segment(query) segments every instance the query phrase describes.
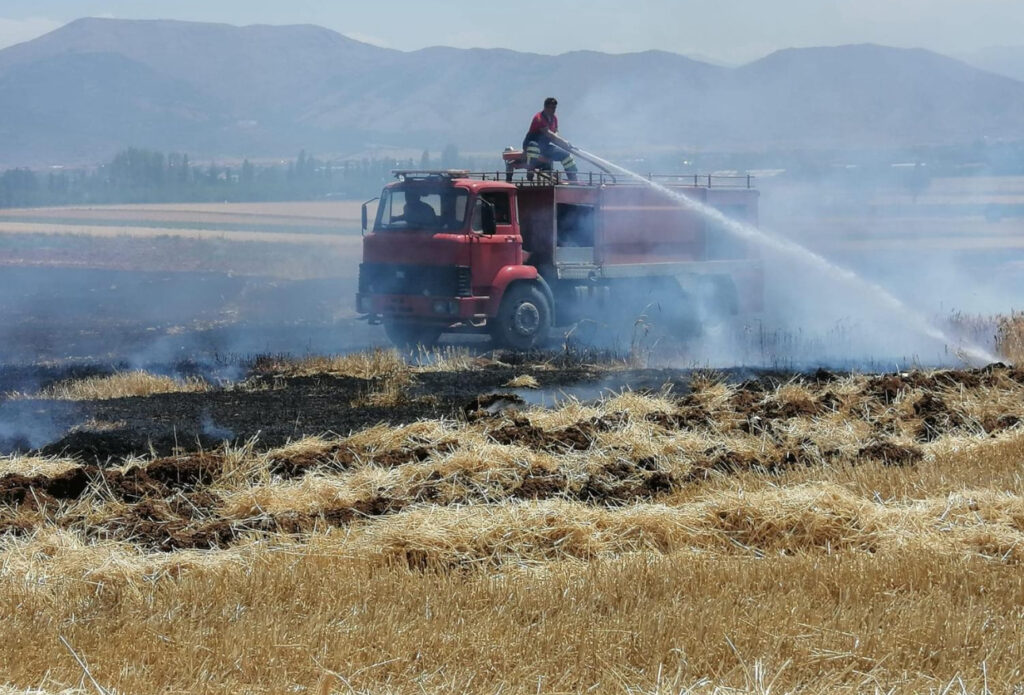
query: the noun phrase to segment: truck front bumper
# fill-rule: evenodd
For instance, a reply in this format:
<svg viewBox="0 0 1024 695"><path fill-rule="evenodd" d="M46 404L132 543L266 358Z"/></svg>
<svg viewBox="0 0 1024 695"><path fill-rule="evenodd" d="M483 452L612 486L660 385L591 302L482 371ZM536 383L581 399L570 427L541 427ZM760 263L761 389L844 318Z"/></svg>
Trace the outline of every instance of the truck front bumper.
<svg viewBox="0 0 1024 695"><path fill-rule="evenodd" d="M380 315L388 317L404 317L426 321L431 320L444 321L450 323L486 319L489 302L489 297L435 297L412 295L398 295L364 294L356 294L356 311L361 314Z"/></svg>

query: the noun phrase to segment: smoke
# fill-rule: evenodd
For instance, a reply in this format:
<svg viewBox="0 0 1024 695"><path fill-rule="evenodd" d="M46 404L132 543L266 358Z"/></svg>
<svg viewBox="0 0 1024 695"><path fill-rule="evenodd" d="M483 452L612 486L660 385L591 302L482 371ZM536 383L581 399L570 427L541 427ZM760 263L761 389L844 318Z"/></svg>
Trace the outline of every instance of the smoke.
<svg viewBox="0 0 1024 695"><path fill-rule="evenodd" d="M712 231L730 235L757 247L765 267L765 314L755 326L746 325L741 332L725 330L725 316L704 315L701 322L718 326L691 348L690 359L722 366L722 360L733 364L750 359L754 345L760 350L760 362L773 366L799 366L834 365L853 368L873 364L936 366L966 362L979 365L996 359L986 348L948 334L919 309L909 306L881 284L833 262L793 240L769 233L729 217L706 205L654 183L647 184L713 223ZM629 177L638 175L583 151L581 156Z"/></svg>
<svg viewBox="0 0 1024 695"><path fill-rule="evenodd" d="M2 401L0 405L0 456L20 452L26 452L37 449L58 438L65 431L58 423L55 413L34 401Z"/></svg>
<svg viewBox="0 0 1024 695"><path fill-rule="evenodd" d="M67 402L5 400L12 391L31 395L58 381L137 369L178 378L199 377L213 384L240 381L255 356L262 354L295 355L335 353L381 345L387 340L380 330L356 319L351 307L356 288L357 255L352 255L339 265L338 276L294 280L226 272L172 272L147 270L142 262L137 270L58 266L7 266L0 269L5 281L0 284L0 454L35 449L56 440L82 423L86 415ZM54 258L66 257L67 238L46 236L44 242ZM211 420L196 424L215 438L230 438L230 434ZM168 260L187 266L194 258L184 254ZM251 247L227 245L232 253L252 253Z"/></svg>
<svg viewBox="0 0 1024 695"><path fill-rule="evenodd" d="M931 366L950 366L976 362L963 352L974 338L976 351L992 353L994 333L991 318L1018 310L1022 295L1021 250L1007 241L1020 218L994 222L983 214L1001 186L1017 186L1016 196L1024 192L1020 180L970 176L937 176L915 193L908 190L906 182L881 169L813 182L795 182L784 177L762 183L762 225L808 248L899 299L918 320L910 322L899 321L900 313L881 312L863 293L843 288L832 276L788 268L781 260L768 255L767 307L776 309L771 316L774 326L823 334L840 321L847 329L838 356L878 362L889 368L915 363ZM928 331L917 330L922 321L945 334L943 340L932 340ZM992 330L972 333L967 329L987 322Z"/></svg>
<svg viewBox="0 0 1024 695"><path fill-rule="evenodd" d="M200 426L202 434L213 439L223 441L232 441L235 437L234 431L228 428L217 425L208 410L204 410L200 418Z"/></svg>
<svg viewBox="0 0 1024 695"><path fill-rule="evenodd" d="M0 287L0 364L11 365L56 362L69 365L85 362L144 369L172 370L176 364L191 365L192 373L219 378L230 378L229 366L255 354L333 352L379 344L381 339L348 311L355 293L355 279L347 277L294 281L220 273L176 273L56 267L5 267L5 281ZM353 274L359 258L348 258ZM32 385L21 384L16 388L25 390Z"/></svg>

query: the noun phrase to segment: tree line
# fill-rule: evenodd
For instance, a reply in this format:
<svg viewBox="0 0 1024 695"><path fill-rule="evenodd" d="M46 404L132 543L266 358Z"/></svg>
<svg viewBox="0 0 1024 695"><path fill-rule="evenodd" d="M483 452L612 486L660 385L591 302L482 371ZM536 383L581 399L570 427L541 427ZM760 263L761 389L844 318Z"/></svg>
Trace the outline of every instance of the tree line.
<svg viewBox="0 0 1024 695"><path fill-rule="evenodd" d="M195 163L184 153L166 153L134 147L119 151L109 162L91 168L36 170L17 168L0 172L0 207L179 202L243 202L322 199L327 198L353 199L374 197L397 169L461 168L476 171L495 171L503 166L496 152L493 156L463 156L454 145L447 145L437 157L425 150L418 160L383 157L336 160L321 159L301 150L294 159L271 162ZM771 169L784 170L786 180L832 180L854 189L872 185L900 185L913 195L927 189L932 176L1024 175L1024 142L990 142L981 140L968 144L920 147L904 150L833 151L771 150L760 152L658 152L624 157L620 163L641 173L698 173Z"/></svg>
<svg viewBox="0 0 1024 695"><path fill-rule="evenodd" d="M240 164L194 163L185 153L166 153L134 147L120 151L108 162L96 167L39 171L26 168L7 169L0 174L0 207L23 207L92 204L184 202L241 202L373 197L391 179L393 169L456 168L467 164L452 144L443 150L439 159L435 159L425 150L419 159L369 158L328 161L302 151L293 159L269 163L254 163L245 158Z"/></svg>

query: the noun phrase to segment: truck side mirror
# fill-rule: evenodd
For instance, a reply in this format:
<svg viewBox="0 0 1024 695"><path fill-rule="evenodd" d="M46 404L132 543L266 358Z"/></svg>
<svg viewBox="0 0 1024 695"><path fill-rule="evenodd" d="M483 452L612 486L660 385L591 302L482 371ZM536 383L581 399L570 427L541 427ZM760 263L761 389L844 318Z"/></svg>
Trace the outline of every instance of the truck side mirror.
<svg viewBox="0 0 1024 695"><path fill-rule="evenodd" d="M378 198L373 198L363 203L361 209L361 228L363 233L367 232L368 224L368 205L373 202L380 199Z"/></svg>
<svg viewBox="0 0 1024 695"><path fill-rule="evenodd" d="M494 235L496 232L496 221L495 206L490 201L482 200L481 219L483 235Z"/></svg>

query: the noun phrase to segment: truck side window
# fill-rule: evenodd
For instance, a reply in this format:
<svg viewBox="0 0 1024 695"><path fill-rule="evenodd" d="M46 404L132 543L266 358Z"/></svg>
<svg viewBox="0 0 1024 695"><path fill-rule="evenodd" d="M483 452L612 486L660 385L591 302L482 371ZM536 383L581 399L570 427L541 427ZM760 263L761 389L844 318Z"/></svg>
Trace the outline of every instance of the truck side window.
<svg viewBox="0 0 1024 695"><path fill-rule="evenodd" d="M490 192L481 194L481 198L494 206L495 212L495 221L496 225L511 225L511 217L509 195L503 192ZM479 232L483 230L481 209L482 203L478 200L474 206L471 230Z"/></svg>
<svg viewBox="0 0 1024 695"><path fill-rule="evenodd" d="M495 221L497 225L507 225L512 223L509 199L509 194L502 192L492 192L482 194L482 198L489 202L494 206L495 212Z"/></svg>

